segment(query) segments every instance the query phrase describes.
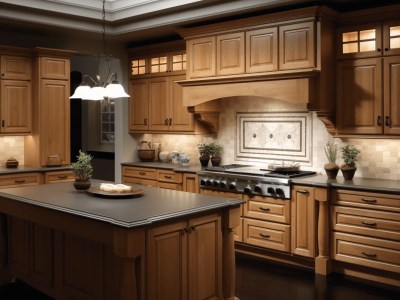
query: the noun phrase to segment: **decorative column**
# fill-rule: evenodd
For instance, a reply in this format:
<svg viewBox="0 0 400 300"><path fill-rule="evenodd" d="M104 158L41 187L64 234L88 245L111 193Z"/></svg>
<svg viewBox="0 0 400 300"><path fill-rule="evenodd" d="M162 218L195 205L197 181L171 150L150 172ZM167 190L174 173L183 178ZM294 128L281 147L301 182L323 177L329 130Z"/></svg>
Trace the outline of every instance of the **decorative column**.
<svg viewBox="0 0 400 300"><path fill-rule="evenodd" d="M330 234L329 231L329 210L328 191L327 189L317 188L315 191L315 199L318 203L319 208L317 237L318 239L318 255L315 260L315 273L322 275L328 275L330 272L329 242L329 238Z"/></svg>

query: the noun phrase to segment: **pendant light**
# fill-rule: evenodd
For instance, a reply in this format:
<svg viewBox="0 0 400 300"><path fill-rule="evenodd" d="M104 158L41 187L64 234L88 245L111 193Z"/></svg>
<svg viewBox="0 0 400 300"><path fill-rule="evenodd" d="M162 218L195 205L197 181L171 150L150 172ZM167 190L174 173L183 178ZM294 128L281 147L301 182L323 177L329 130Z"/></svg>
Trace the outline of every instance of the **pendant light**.
<svg viewBox="0 0 400 300"><path fill-rule="evenodd" d="M102 32L103 54L99 58L99 66L101 57L106 60L108 68L108 74L105 81L103 82L100 81L100 77L98 74L95 79L88 75L84 75L81 83L76 89L74 93L70 98L71 99L79 98L85 100L94 100L94 101L107 99L109 100L113 99L118 98L130 97L125 91L123 87L117 80L117 76L116 72L111 72L111 57L106 54L106 43L105 41L106 37L105 26L106 28L105 9L105 0L103 0L102 15Z"/></svg>

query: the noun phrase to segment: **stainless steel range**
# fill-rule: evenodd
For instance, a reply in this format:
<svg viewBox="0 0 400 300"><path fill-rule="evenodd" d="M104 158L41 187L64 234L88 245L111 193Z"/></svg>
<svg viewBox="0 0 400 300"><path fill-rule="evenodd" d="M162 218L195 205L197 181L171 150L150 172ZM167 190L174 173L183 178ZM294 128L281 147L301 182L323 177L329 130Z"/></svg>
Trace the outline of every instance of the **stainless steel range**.
<svg viewBox="0 0 400 300"><path fill-rule="evenodd" d="M316 172L310 171L278 172L260 168L255 166L236 164L231 164L218 167L209 167L198 173L199 177L199 187L202 189L206 189L229 192L266 196L275 198L286 199L291 199L291 178L306 176L316 174Z"/></svg>

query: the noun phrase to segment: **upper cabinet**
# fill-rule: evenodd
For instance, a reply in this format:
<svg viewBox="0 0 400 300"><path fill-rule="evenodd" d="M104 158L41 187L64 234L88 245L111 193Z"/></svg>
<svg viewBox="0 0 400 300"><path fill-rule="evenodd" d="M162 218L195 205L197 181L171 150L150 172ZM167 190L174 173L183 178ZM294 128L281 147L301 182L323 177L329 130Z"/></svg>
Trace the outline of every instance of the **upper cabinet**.
<svg viewBox="0 0 400 300"><path fill-rule="evenodd" d="M269 27L260 29L250 30L246 32L246 49L245 51L247 55L245 56L246 64L246 73L254 73L274 71L278 70L278 31L276 27Z"/></svg>
<svg viewBox="0 0 400 300"><path fill-rule="evenodd" d="M13 134L27 134L31 133L32 127L32 86L31 82L32 72L32 62L29 50L12 47L0 47L0 67L1 71L0 84L0 116L1 120L0 129L0 134L10 135Z"/></svg>

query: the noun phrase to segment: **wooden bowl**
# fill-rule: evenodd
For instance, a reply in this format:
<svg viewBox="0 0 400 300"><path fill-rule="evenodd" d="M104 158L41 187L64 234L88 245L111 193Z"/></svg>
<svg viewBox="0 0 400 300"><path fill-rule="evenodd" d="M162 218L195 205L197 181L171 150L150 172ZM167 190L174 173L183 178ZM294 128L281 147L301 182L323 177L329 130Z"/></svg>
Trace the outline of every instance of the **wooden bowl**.
<svg viewBox="0 0 400 300"><path fill-rule="evenodd" d="M154 161L155 157L155 151L154 149L152 150L138 150L139 155L139 159L142 161Z"/></svg>

